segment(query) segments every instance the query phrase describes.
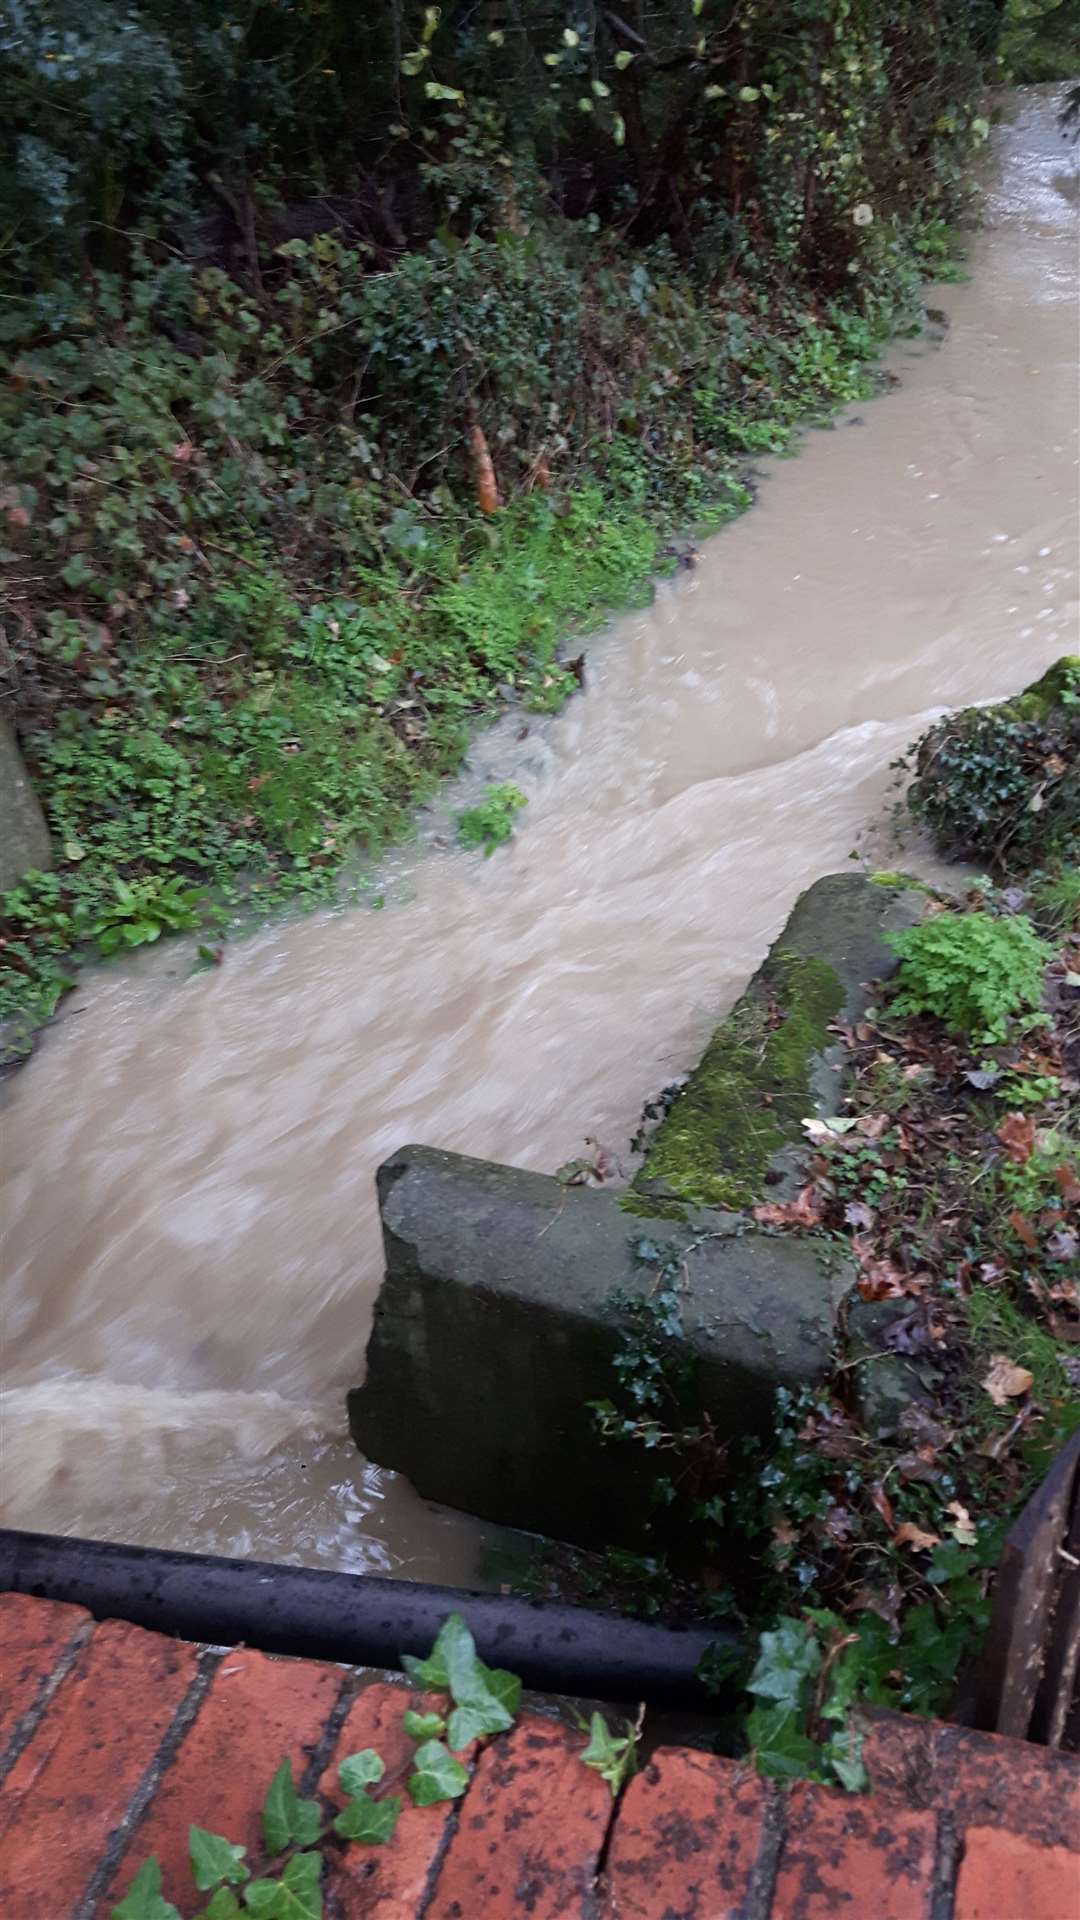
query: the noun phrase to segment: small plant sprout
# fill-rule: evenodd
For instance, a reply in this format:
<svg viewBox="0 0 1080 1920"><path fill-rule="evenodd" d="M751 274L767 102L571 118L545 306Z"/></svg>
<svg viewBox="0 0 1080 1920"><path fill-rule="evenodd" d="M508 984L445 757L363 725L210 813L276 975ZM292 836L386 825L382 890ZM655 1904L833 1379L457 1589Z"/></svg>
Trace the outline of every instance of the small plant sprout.
<svg viewBox="0 0 1080 1920"><path fill-rule="evenodd" d="M458 814L457 829L459 842L466 850L482 849L486 858L490 857L497 847L512 838L514 817L527 803L526 796L512 783L488 786L482 801Z"/></svg>

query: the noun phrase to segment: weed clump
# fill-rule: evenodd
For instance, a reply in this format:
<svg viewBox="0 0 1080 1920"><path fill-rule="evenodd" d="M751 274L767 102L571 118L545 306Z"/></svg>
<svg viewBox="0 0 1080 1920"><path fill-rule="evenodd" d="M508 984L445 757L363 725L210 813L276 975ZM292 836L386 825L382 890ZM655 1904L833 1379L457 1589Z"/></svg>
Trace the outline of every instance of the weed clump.
<svg viewBox="0 0 1080 1920"><path fill-rule="evenodd" d="M942 1020L950 1031L986 1045L1005 1040L1010 1020L1039 1006L1044 972L1054 954L1025 916L997 917L981 910L961 913L942 912L915 926L887 935L888 943L901 957L898 994L892 1004L896 1015L931 1014Z"/></svg>
<svg viewBox="0 0 1080 1920"><path fill-rule="evenodd" d="M458 841L467 850L482 849L485 857L490 857L498 846L513 837L515 816L527 803L526 797L512 782L489 786L483 799L476 805L459 813L457 823Z"/></svg>

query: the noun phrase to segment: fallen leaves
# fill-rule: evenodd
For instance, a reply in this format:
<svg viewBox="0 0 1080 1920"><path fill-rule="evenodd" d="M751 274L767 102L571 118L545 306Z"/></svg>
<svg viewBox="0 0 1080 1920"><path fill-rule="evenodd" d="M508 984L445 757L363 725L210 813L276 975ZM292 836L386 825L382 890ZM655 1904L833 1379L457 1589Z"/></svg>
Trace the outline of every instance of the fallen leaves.
<svg viewBox="0 0 1080 1920"><path fill-rule="evenodd" d="M812 1142L819 1145L835 1144L847 1134L856 1129L856 1119L832 1116L827 1118L809 1118L802 1121L802 1127Z"/></svg>
<svg viewBox="0 0 1080 1920"><path fill-rule="evenodd" d="M759 1224L777 1227L793 1226L806 1229L820 1225L823 1217L815 1196L814 1184L810 1182L805 1185L790 1203L768 1203L754 1207L754 1218Z"/></svg>
<svg viewBox="0 0 1080 1920"><path fill-rule="evenodd" d="M1032 1155L1035 1146L1036 1124L1034 1116L1021 1112L1011 1112L1005 1116L996 1131L996 1137L1005 1148L1008 1159L1017 1165L1025 1165Z"/></svg>
<svg viewBox="0 0 1080 1920"><path fill-rule="evenodd" d="M1029 1392L1033 1384L1033 1376L1030 1370L1018 1365L1005 1354L992 1355L989 1371L980 1384L997 1407L1005 1407L1010 1399L1018 1398Z"/></svg>
<svg viewBox="0 0 1080 1920"><path fill-rule="evenodd" d="M868 1231L873 1228L875 1216L872 1209L863 1202L854 1201L847 1203L844 1209L844 1219L846 1224Z"/></svg>
<svg viewBox="0 0 1080 1920"><path fill-rule="evenodd" d="M1008 1216L1009 1224L1013 1231L1029 1251L1034 1252L1038 1251L1038 1241L1037 1236L1030 1220L1017 1209L1013 1209Z"/></svg>
<svg viewBox="0 0 1080 1920"><path fill-rule="evenodd" d="M871 1243L854 1235L850 1245L859 1265L859 1272L856 1283L857 1291L864 1300L875 1301L921 1295L931 1283L931 1275L925 1271L910 1273L899 1265L889 1256L876 1253Z"/></svg>
<svg viewBox="0 0 1080 1920"><path fill-rule="evenodd" d="M891 1534L895 1532L895 1518L891 1502L883 1486L879 1483L872 1488L871 1495L871 1502Z"/></svg>
<svg viewBox="0 0 1080 1920"><path fill-rule="evenodd" d="M977 1531L969 1511L958 1499L948 1503L946 1510L954 1519L948 1530L959 1545L969 1547L977 1544Z"/></svg>
<svg viewBox="0 0 1080 1920"><path fill-rule="evenodd" d="M903 1522L896 1529L893 1535L893 1544L900 1546L907 1545L918 1551L929 1551L940 1543L941 1535L924 1530L912 1522Z"/></svg>
<svg viewBox="0 0 1080 1920"><path fill-rule="evenodd" d="M1080 1204L1080 1178L1074 1169L1067 1165L1061 1165L1054 1169L1053 1176L1066 1205Z"/></svg>

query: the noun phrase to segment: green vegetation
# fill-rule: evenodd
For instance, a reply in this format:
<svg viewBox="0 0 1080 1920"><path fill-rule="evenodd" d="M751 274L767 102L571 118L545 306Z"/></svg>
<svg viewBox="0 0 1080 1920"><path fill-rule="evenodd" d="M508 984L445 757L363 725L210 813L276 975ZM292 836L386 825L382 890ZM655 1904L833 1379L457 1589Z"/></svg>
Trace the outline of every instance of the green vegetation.
<svg viewBox="0 0 1080 1920"><path fill-rule="evenodd" d="M773 956L767 979L743 998L714 1034L701 1063L684 1092L678 1094L652 1140L637 1182L643 1212L657 1212L657 1203L672 1199L736 1209L750 1205L760 1194L769 1158L789 1143L801 1141L801 1123L811 1106L810 1067L812 1056L828 1046L828 1027L844 1003L843 988L834 971L825 962L791 953Z"/></svg>
<svg viewBox="0 0 1080 1920"><path fill-rule="evenodd" d="M905 803L916 819L925 824L946 856L982 860L995 875L1030 871L1034 861L1066 853L1080 835L1080 659L1066 656L1020 696L997 707L966 709L945 718L912 747L902 767L915 768Z"/></svg>
<svg viewBox="0 0 1080 1920"><path fill-rule="evenodd" d="M942 912L919 924L888 936L888 943L901 957L897 994L891 1003L894 1014L933 1014L951 1030L984 1045L1006 1040L1009 1025L1020 1013L1039 1007L1045 970L1053 950L1039 938L1032 923L1025 916L999 917L982 910L959 913Z"/></svg>
<svg viewBox="0 0 1080 1920"><path fill-rule="evenodd" d="M457 831L459 842L467 849L482 849L486 857L490 857L497 847L510 839L514 830L514 815L527 804L526 798L513 783L488 786L482 802L458 814Z"/></svg>
<svg viewBox="0 0 1080 1920"><path fill-rule="evenodd" d="M1001 56L1008 75L1015 81L1035 83L1074 79L1080 76L1080 0L1007 0L1001 40Z"/></svg>
<svg viewBox="0 0 1080 1920"><path fill-rule="evenodd" d="M865 6L663 0L638 27L616 14L532 10L528 22L459 5L304 11L257 0L235 21L205 0L179 10L159 0L35 0L10 10L0 50L6 148L0 172L0 333L12 370L0 400L5 705L49 817L56 867L3 902L1 1015L45 1018L69 983L76 958L119 923L117 882L137 891L128 930L173 924L154 902L245 904L247 912L333 894L361 860L400 834L479 724L507 700L550 711L577 685L558 659L559 638L640 592L673 528L717 526L751 499L745 461L873 387L867 367L892 330L919 324L921 275L947 269L972 150L987 134L978 94L997 31L995 0L872 0Z"/></svg>
<svg viewBox="0 0 1080 1920"><path fill-rule="evenodd" d="M189 1857L193 1886L210 1900L199 1904L198 1920L240 1920L243 1912L259 1920L322 1920L324 1860L339 1843L379 1846L391 1843L403 1805L402 1788L418 1808L461 1797L469 1786L469 1770L456 1755L514 1726L523 1685L512 1673L487 1668L477 1657L474 1640L462 1615L452 1613L445 1622L427 1659L404 1655L402 1663L419 1689L449 1697L438 1710L404 1709L401 1726L415 1748L407 1765L391 1777L379 1752L369 1748L346 1757L338 1765L338 1787L345 1806L330 1815L319 1800L299 1797L290 1761L284 1758L275 1770L262 1807L263 1855L249 1865L246 1847L194 1825L189 1829ZM615 1795L636 1766L636 1735L632 1726L615 1735L596 1711L587 1726L588 1742L581 1751L581 1762L600 1774ZM123 1900L112 1909L112 1920L182 1920L178 1908L163 1896L160 1863L152 1855L140 1868Z"/></svg>

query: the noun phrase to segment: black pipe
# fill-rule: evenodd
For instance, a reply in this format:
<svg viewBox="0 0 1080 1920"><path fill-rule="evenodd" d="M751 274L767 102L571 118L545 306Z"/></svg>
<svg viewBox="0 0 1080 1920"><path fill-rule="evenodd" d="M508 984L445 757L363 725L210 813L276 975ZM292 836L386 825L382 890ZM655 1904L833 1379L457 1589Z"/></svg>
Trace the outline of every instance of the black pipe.
<svg viewBox="0 0 1080 1920"><path fill-rule="evenodd" d="M402 1652L427 1654L446 1615L456 1610L466 1617L484 1662L508 1668L535 1690L653 1705L704 1705L708 1701L696 1670L708 1646L735 1644L733 1633L696 1627L673 1629L574 1608L392 1579L0 1529L0 1589L82 1605L97 1619L120 1618L148 1629L218 1646L247 1645L266 1652L386 1668L399 1665Z"/></svg>

